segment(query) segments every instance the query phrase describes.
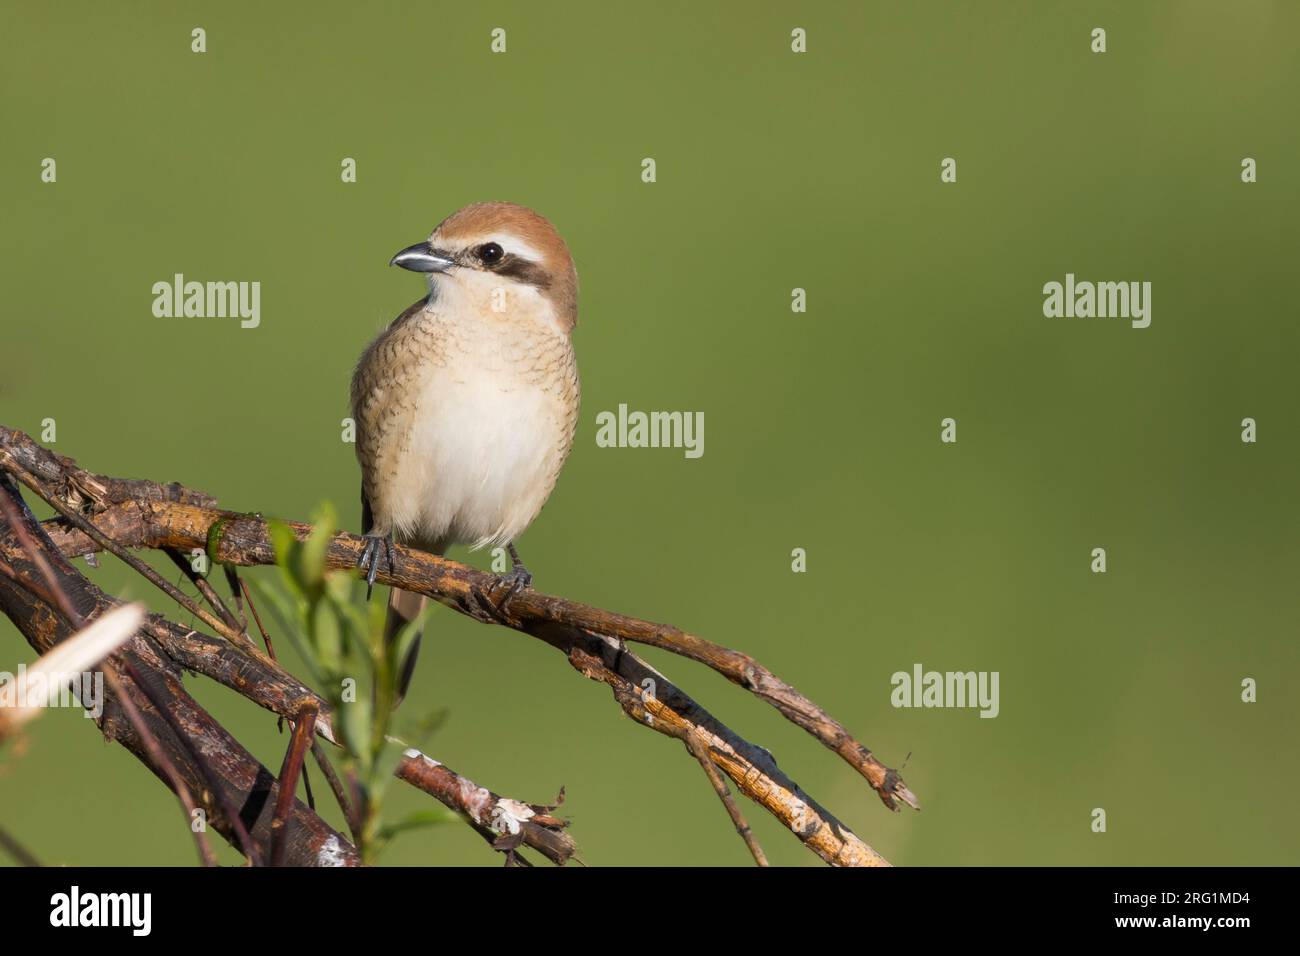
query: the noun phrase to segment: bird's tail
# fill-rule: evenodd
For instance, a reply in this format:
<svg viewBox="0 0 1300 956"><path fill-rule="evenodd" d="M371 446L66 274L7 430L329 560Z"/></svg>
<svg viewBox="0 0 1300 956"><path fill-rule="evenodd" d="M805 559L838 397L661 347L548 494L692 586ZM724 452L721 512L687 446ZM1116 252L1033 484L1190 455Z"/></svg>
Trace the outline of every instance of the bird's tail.
<svg viewBox="0 0 1300 956"><path fill-rule="evenodd" d="M427 598L423 595L392 588L389 597L385 630L385 640L389 644L397 640L402 628L421 614L427 602ZM397 693L394 705L400 704L406 693L414 671L420 645L421 634L416 633L404 660L400 664Z"/></svg>

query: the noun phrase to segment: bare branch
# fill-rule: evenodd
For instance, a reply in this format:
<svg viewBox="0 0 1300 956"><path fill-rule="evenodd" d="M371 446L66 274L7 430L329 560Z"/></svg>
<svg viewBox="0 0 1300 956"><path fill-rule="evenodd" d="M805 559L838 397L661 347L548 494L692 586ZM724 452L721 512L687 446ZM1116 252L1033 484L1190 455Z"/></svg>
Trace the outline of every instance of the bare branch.
<svg viewBox="0 0 1300 956"><path fill-rule="evenodd" d="M195 587L211 608L233 630L244 634L245 626L225 604L205 577L194 570L189 560L181 553L174 549L167 549L165 553Z"/></svg>
<svg viewBox="0 0 1300 956"><path fill-rule="evenodd" d="M761 867L769 866L767 858L716 767L710 759L703 745L688 737L683 740L688 750L697 759L727 812L739 834L754 858L757 865Z"/></svg>
<svg viewBox="0 0 1300 956"><path fill-rule="evenodd" d="M262 856L239 814L238 809L230 803L228 791L223 787L202 754L195 752L192 743L172 713L166 701L160 699L155 688L137 672L134 667L127 664L127 674L171 728L179 741L185 746L196 766L200 769L208 786L206 791L215 795L238 841L238 846L250 864L255 866L262 865ZM186 807L189 812L187 822L192 823L195 806L190 802ZM184 783L174 779L173 783ZM169 779L174 775L169 771Z"/></svg>
<svg viewBox="0 0 1300 956"><path fill-rule="evenodd" d="M572 839L563 829L568 823L551 815L554 806L529 804L503 797L460 775L415 749L408 749L396 771L396 776L434 797L461 816L492 844L499 834L492 832L492 826L509 825L511 819L519 824L523 844L529 846L556 864L563 865L575 855L576 847Z"/></svg>
<svg viewBox="0 0 1300 956"><path fill-rule="evenodd" d="M286 753L279 778L280 790L276 803L272 826L272 866L282 866L286 849L286 830L291 818L291 811L298 778L302 770L305 755L313 737L317 710L313 703L308 702L300 711L294 722L290 745Z"/></svg>
<svg viewBox="0 0 1300 956"><path fill-rule="evenodd" d="M764 700L840 756L867 780L889 809L918 803L897 772L887 767L824 710L748 656L666 625L655 624L530 590L515 595L503 612L496 603L496 576L419 551L394 546L392 565L381 563L379 582L426 595L480 621L504 624L560 649L581 674L609 685L622 709L633 719L663 734L690 742L741 791L769 811L823 859L837 865L887 865L880 856L788 779L768 752L740 738L674 684L626 648L626 641L642 643L700 662ZM20 433L0 428L0 467L21 463L29 477L44 482L38 493L58 497L67 489L95 485L91 511L80 521L45 523L63 552L69 556L95 553L107 537L119 548L206 549L214 563L249 566L274 563L274 551L262 516L221 511L202 501L206 496L183 489L159 493L156 485L140 497L117 497L120 480L88 475L65 458L43 458L44 450ZM284 705L303 686L262 655L154 620L150 632L176 661L215 678L283 716L293 716ZM338 534L330 544L325 563L332 569L353 569L365 542L358 535ZM329 714L322 709L318 732L330 740ZM296 536L306 538L311 526L291 523Z"/></svg>
<svg viewBox="0 0 1300 956"><path fill-rule="evenodd" d="M888 808L897 809L901 803L919 809L918 801L896 771L887 767L824 710L748 656L663 624L659 625L527 589L512 598L500 623L532 635L550 625L560 625L660 648L704 664L763 699L839 755L867 780ZM134 547L193 547L206 545L210 529L217 541L215 559L239 565L273 564L273 551L263 518L177 504L143 502L111 508L103 518L117 540ZM495 576L440 557L395 545L393 571L383 562L376 577L379 582L426 595L479 620L492 619ZM362 537L343 533L332 542L327 560L332 569L353 569L364 545ZM55 537L68 554L88 554L92 543L74 534ZM291 523L300 539L310 533L310 525Z"/></svg>
<svg viewBox="0 0 1300 956"><path fill-rule="evenodd" d="M189 785L161 744L153 734L119 677L111 666L105 665L102 672L113 693L113 696L138 736L140 742L181 803L185 825L192 832L203 866L214 867L219 863L209 843L204 828L194 828L193 823L200 808L191 793ZM144 682L128 661L124 666L128 668L136 687L144 692Z"/></svg>
<svg viewBox="0 0 1300 956"><path fill-rule="evenodd" d="M23 515L21 498L7 476L0 476L0 508L7 526L21 544L26 554L39 571L65 622L72 628L83 629L86 623L67 595L47 559L26 526L27 520L31 519L35 528L39 529L30 513ZM145 722L112 666L105 662L102 666L102 672L125 716L132 726L140 741L179 799L187 826L194 818L197 805L186 782ZM190 827L202 863L206 866L217 866L217 860L203 829ZM123 663L142 692L147 689L127 659ZM70 647L74 639L69 637L63 647Z"/></svg>
<svg viewBox="0 0 1300 956"><path fill-rule="evenodd" d="M107 738L121 743L171 788L180 780L192 803L201 803L210 825L238 848L237 827L223 807L240 807L238 815L256 842L269 843L270 814L265 812L278 793L274 777L189 696L183 685L179 668L149 637L146 631L131 638L114 657L134 675L115 679L99 723ZM0 610L11 619L37 652L44 654L75 631L57 605L8 577L0 577ZM292 865L359 865L354 847L300 803L293 804L293 826L286 861ZM55 581L81 619L93 620L117 605L72 568L29 515L21 515L20 523L28 523L26 537L49 566ZM26 582L40 580L41 574L13 524L0 521L0 559ZM155 697L166 698L168 715L183 732L178 735L140 687L147 682ZM220 801L211 791L210 778L225 793ZM194 754L203 754L207 765L201 766Z"/></svg>

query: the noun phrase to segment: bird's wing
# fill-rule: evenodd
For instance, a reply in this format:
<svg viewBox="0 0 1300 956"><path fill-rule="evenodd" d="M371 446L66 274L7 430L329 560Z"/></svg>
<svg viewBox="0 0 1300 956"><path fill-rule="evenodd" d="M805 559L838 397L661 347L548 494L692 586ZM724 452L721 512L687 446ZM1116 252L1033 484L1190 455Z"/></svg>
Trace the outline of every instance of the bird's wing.
<svg viewBox="0 0 1300 956"><path fill-rule="evenodd" d="M351 406L356 429L355 451L362 471L361 495L363 532L368 533L377 528L381 534L391 531L380 475L392 465L391 458L401 451L414 407L414 391L420 380L418 372L429 352L429 343L412 341L423 337L411 320L424 310L428 299L421 299L408 308L370 343L359 361L351 382Z"/></svg>

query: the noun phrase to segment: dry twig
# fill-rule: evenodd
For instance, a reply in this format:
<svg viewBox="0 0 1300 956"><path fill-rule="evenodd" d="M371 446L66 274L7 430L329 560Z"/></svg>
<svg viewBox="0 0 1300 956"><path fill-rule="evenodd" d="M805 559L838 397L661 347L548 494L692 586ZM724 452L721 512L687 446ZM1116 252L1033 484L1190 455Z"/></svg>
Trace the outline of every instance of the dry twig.
<svg viewBox="0 0 1300 956"><path fill-rule="evenodd" d="M502 613L495 603L496 576L445 559L395 545L392 566L381 564L379 582L426 595L480 621L499 623L535 637L563 652L580 674L609 685L622 709L640 724L693 745L687 749L727 776L741 792L763 806L824 860L837 865L887 865L879 855L787 778L769 753L736 735L673 683L628 649L625 642L643 643L704 664L764 700L840 756L866 779L889 809L918 803L901 778L816 704L748 656L663 624L659 625L529 590L517 594ZM64 515L45 526L64 556L90 555L104 548L116 554L131 547L182 551L205 547L212 560L231 567L271 564L275 557L265 520L259 515L219 511L209 496L175 485L166 486L94 475L32 442L26 435L0 427L0 464ZM312 693L257 649L243 633L234 645L155 618L146 630L176 663L214 678L282 716L294 718L296 705ZM354 569L365 540L341 533L332 540L325 563L332 569ZM418 757L408 755L396 773L413 781L429 777ZM333 739L329 713L322 707L316 730L327 739ZM448 786L424 787L447 803ZM310 534L309 525L291 524L300 539ZM477 821L479 817L464 800L458 809ZM228 622L204 610L206 617L230 630Z"/></svg>

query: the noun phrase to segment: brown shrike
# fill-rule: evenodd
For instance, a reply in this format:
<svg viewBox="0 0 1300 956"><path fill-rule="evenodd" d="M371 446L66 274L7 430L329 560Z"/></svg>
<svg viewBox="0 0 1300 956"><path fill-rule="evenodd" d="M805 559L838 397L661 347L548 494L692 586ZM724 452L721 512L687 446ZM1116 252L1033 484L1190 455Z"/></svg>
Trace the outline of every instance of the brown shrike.
<svg viewBox="0 0 1300 956"><path fill-rule="evenodd" d="M512 562L505 601L532 582L513 545L547 501L571 448L577 424L580 392L578 370L570 338L577 319L577 276L566 244L547 219L523 206L501 201L469 205L444 220L427 240L397 252L389 264L428 274L429 294L405 310L364 350L352 379L351 400L362 479L363 531L368 539L360 564L372 586L382 552L392 540L441 555L453 544L508 547ZM388 613L388 637L422 610L424 597L392 589ZM403 666L398 694L405 690L414 665L417 642Z"/></svg>

